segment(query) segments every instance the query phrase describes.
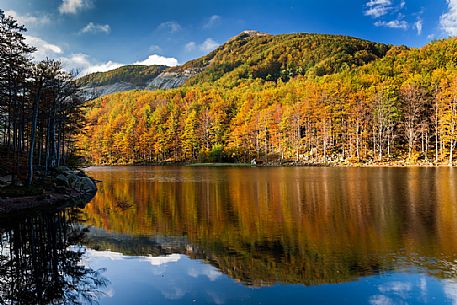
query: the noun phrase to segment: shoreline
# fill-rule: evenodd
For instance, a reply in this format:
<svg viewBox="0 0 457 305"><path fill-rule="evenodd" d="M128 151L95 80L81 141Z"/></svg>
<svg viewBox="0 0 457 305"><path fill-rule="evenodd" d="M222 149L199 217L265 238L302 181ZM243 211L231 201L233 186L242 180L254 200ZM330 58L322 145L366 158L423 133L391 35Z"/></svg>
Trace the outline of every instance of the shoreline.
<svg viewBox="0 0 457 305"><path fill-rule="evenodd" d="M272 167L305 167L350 168L416 168L452 168L457 166L457 164L449 165L445 163L433 164L435 163L423 163L411 164L404 162L384 162L362 163L323 163L287 161L281 162L268 162L255 164L247 163L222 163L214 162L216 163L204 162L162 162L119 164L100 164L102 165L93 164L86 167L86 168L97 167L120 167L125 166L140 167L155 166L174 167L172 166L181 167L241 167L246 168L253 167L251 168Z"/></svg>
<svg viewBox="0 0 457 305"><path fill-rule="evenodd" d="M64 166L54 169L53 175L42 177L43 181L48 181L40 184L38 189L40 193L26 192L29 191L22 186L10 186L9 193L0 194L0 218L11 215L24 213L42 209L60 209L68 207L72 207L85 206L96 194L97 190L96 181L80 170L73 170ZM17 191L19 195L14 194Z"/></svg>
<svg viewBox="0 0 457 305"><path fill-rule="evenodd" d="M18 215L24 213L28 213L45 209L60 210L69 207L81 207L86 205L95 195L95 193L87 194L83 194L75 192L65 193L55 193L51 192L40 195L28 196L3 199L0 200L0 219L9 216Z"/></svg>

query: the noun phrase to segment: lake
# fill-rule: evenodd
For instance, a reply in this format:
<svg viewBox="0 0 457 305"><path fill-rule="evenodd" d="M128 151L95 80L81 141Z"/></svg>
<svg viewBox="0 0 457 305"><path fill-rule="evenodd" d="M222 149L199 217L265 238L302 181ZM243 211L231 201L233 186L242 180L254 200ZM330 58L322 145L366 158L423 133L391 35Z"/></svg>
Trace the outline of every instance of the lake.
<svg viewBox="0 0 457 305"><path fill-rule="evenodd" d="M107 304L363 304L381 305L402 304L457 304L457 169L449 168L254 168L192 167L95 167L88 170L89 175L101 181L97 195L84 209L71 209L55 212L39 212L1 220L0 304L85 304L91 301Z"/></svg>

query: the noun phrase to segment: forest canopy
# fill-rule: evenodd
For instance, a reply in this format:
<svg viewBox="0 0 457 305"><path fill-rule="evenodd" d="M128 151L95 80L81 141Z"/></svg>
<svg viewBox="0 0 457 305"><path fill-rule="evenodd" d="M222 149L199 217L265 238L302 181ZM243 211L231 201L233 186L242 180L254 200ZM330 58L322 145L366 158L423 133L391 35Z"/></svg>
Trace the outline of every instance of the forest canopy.
<svg viewBox="0 0 457 305"><path fill-rule="evenodd" d="M244 162L254 159L268 161L298 161L310 163L358 163L391 162L434 164L453 164L457 137L457 40L452 38L435 41L421 48L394 47L343 37L328 35L293 34L289 35L255 35L249 38L235 38L199 61L209 60L210 64L181 88L163 91L134 91L118 93L96 99L88 106L86 114L89 124L78 142L80 147L85 149L85 157L96 164L127 164L139 162L184 161L235 161ZM279 74L270 73L267 67L275 67ZM320 56L319 64L312 60L312 56Z"/></svg>

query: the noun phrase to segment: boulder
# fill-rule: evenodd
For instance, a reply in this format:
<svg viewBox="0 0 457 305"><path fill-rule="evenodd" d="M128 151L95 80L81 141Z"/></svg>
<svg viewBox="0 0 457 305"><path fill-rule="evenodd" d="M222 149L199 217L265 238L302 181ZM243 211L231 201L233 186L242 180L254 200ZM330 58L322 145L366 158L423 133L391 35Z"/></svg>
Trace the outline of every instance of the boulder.
<svg viewBox="0 0 457 305"><path fill-rule="evenodd" d="M86 193L95 192L97 188L96 189L96 185L93 181L93 180L88 177L84 177L80 179L81 184L80 185L80 190Z"/></svg>
<svg viewBox="0 0 457 305"><path fill-rule="evenodd" d="M69 181L67 177L66 178L63 174L59 174L55 179L57 185L59 186L70 187Z"/></svg>
<svg viewBox="0 0 457 305"><path fill-rule="evenodd" d="M73 173L67 173L69 174L65 177L68 179L69 187L74 188L72 189L77 189L80 183L79 184L79 180L82 179Z"/></svg>

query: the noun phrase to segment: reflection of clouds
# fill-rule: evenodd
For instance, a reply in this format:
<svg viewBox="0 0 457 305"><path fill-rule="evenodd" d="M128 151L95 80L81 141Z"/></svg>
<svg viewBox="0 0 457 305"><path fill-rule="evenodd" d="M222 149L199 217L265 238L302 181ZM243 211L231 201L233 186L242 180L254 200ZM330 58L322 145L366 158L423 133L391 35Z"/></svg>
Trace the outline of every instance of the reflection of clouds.
<svg viewBox="0 0 457 305"><path fill-rule="evenodd" d="M91 259L103 258L113 260L120 260L125 259L124 255L121 253L114 252L108 251L99 251L88 249L87 250L85 255Z"/></svg>
<svg viewBox="0 0 457 305"><path fill-rule="evenodd" d="M141 257L140 260L148 262L152 265L155 266L159 266L164 264L175 263L179 261L181 257L181 255L179 254L172 254L167 256L151 257L153 256L147 257Z"/></svg>
<svg viewBox="0 0 457 305"><path fill-rule="evenodd" d="M444 282L443 280L443 288L446 295L452 302L453 305L457 305L457 282L449 280L445 280Z"/></svg>
<svg viewBox="0 0 457 305"><path fill-rule="evenodd" d="M186 295L186 291L184 289L177 287L171 287L169 288L163 289L162 288L161 293L166 299L171 300L178 300L182 298L182 297Z"/></svg>
<svg viewBox="0 0 457 305"><path fill-rule="evenodd" d="M371 296L369 302L372 305L400 305L409 304L403 300L408 299L410 294L413 290L414 286L411 282L391 281L382 284L378 286L378 290L382 294ZM421 280L417 285L422 294L424 288L426 290L426 282Z"/></svg>
<svg viewBox="0 0 457 305"><path fill-rule="evenodd" d="M427 278L426 280L425 276L422 276L420 280L419 286L422 298L425 299L427 295Z"/></svg>
<svg viewBox="0 0 457 305"><path fill-rule="evenodd" d="M382 295L375 295L370 298L370 304L373 305L394 305L394 303L391 299L386 296Z"/></svg>
<svg viewBox="0 0 457 305"><path fill-rule="evenodd" d="M201 275L206 276L210 281L214 281L221 276L221 273L215 268L209 265L205 265L201 268L197 269L195 267L189 268L187 274L192 277L195 278L199 277Z"/></svg>
<svg viewBox="0 0 457 305"><path fill-rule="evenodd" d="M408 294L412 289L413 288L411 283L395 281L395 282L386 283L379 286L378 288L381 293L393 293L398 295L402 297L402 298L406 298Z"/></svg>
<svg viewBox="0 0 457 305"><path fill-rule="evenodd" d="M207 292L213 303L216 304L221 305L225 303L225 298L214 291L211 291Z"/></svg>
<svg viewBox="0 0 457 305"><path fill-rule="evenodd" d="M110 287L104 290L103 291L104 296L111 298L114 296L114 291L112 287Z"/></svg>
<svg viewBox="0 0 457 305"><path fill-rule="evenodd" d="M109 251L98 251L90 249L86 249L86 258L89 260L93 260L101 258L107 259L115 261L122 260L130 260L134 259L140 262L146 262L154 266L159 266L171 263L177 263L181 258L181 254L173 254L165 256L159 256L155 257L151 256L138 256L140 257L132 256L125 256L121 253Z"/></svg>

